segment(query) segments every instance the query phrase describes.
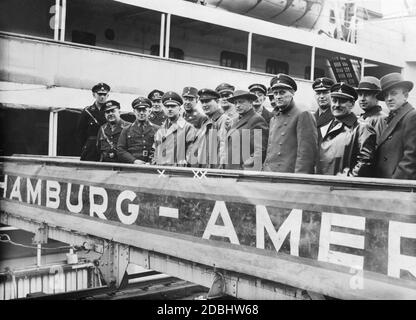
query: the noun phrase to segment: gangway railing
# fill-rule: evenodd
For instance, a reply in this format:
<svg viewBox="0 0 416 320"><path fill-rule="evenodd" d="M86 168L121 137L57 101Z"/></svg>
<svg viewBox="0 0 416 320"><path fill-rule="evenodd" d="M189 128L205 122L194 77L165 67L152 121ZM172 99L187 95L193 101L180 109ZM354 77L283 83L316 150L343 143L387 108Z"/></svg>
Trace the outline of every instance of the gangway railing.
<svg viewBox="0 0 416 320"><path fill-rule="evenodd" d="M415 181L333 177L324 176L217 170L83 162L73 159L41 157L1 157L2 174L0 181L1 211L0 222L33 232L42 229L50 238L74 245L84 245L101 254L99 266L106 280L120 285L130 262L210 288L213 295L226 294L241 298L262 299L300 299L326 296L343 299L416 299L416 209Z"/></svg>

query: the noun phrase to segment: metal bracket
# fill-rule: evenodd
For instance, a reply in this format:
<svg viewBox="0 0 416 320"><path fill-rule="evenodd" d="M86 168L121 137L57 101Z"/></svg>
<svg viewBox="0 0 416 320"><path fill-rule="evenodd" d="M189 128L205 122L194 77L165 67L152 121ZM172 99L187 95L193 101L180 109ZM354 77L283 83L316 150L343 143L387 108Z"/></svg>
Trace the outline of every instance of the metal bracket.
<svg viewBox="0 0 416 320"><path fill-rule="evenodd" d="M217 271L215 273L213 282L209 291L207 295L207 299L212 299L221 297L225 295L226 289L226 282L223 274Z"/></svg>
<svg viewBox="0 0 416 320"><path fill-rule="evenodd" d="M32 239L32 243L37 244L46 244L48 241L48 226L46 223L42 223L35 233L34 237Z"/></svg>
<svg viewBox="0 0 416 320"><path fill-rule="evenodd" d="M129 253L129 247L126 245L124 245L110 241L105 241L104 246L103 253L99 259L98 264L105 281L108 286L118 288L121 284L125 284L125 280L123 283L123 279L127 274L126 270L130 260Z"/></svg>

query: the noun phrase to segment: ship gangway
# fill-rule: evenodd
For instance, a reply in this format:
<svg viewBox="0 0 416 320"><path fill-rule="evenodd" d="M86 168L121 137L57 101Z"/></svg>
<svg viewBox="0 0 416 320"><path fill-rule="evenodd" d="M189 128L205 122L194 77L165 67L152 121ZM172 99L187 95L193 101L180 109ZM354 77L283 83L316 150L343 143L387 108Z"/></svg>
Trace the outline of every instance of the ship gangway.
<svg viewBox="0 0 416 320"><path fill-rule="evenodd" d="M32 232L41 237L52 239L99 253L98 266L105 282L116 287L125 282L127 266L134 264L209 288L211 297L225 295L247 299L416 299L416 181L410 181L239 171L85 162L63 157L14 156L1 158L0 197L0 223Z"/></svg>

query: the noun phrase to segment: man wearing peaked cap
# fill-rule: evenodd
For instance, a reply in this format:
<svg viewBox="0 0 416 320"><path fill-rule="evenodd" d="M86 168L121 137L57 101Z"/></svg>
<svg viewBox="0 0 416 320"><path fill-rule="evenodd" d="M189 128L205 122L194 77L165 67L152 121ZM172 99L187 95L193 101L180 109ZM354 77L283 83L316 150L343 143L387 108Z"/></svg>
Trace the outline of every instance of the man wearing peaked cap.
<svg viewBox="0 0 416 320"><path fill-rule="evenodd" d="M260 171L264 160L267 144L268 130L268 126L265 120L260 114L256 113L253 107L253 102L257 100L257 95L244 90L236 90L232 97L228 98L228 101L235 104L236 110L239 115L238 120L234 121L226 136L225 143L227 146L227 155L225 163L225 168L235 170L255 170ZM262 134L258 137L256 131Z"/></svg>
<svg viewBox="0 0 416 320"><path fill-rule="evenodd" d="M374 161L374 155L376 144L376 134L373 128L367 123L358 121L357 117L352 112L357 96L355 89L346 83L336 83L331 88L331 111L334 117L330 124L328 131L322 138L320 145L319 161L317 170L319 174L353 176L351 177L372 176L372 168Z"/></svg>
<svg viewBox="0 0 416 320"><path fill-rule="evenodd" d="M100 158L99 161L104 162L120 162L117 153L117 146L120 135L124 127L128 126L130 123L121 119L120 114L120 103L114 100L110 100L105 103L103 108L105 116L107 123L101 126L97 138L97 148L100 154Z"/></svg>
<svg viewBox="0 0 416 320"><path fill-rule="evenodd" d="M254 110L264 118L267 124L269 124L269 122L272 116L271 112L270 112L264 107L264 103L266 98L267 89L265 85L254 83L256 84L252 84L248 87L249 91L257 96L257 100L253 102L253 104Z"/></svg>
<svg viewBox="0 0 416 320"><path fill-rule="evenodd" d="M269 87L267 91L267 95L269 99L270 103L271 106L274 111L275 106L276 108L276 103L274 98L274 94L271 87Z"/></svg>
<svg viewBox="0 0 416 320"><path fill-rule="evenodd" d="M148 164L152 163L154 155L154 151L153 147L155 134L159 127L152 123L148 119L152 105L152 101L145 97L139 97L132 101L132 106L136 119L133 123L125 127L121 133L118 143L117 149L120 162L138 164Z"/></svg>
<svg viewBox="0 0 416 320"><path fill-rule="evenodd" d="M162 102L162 97L164 93L161 90L155 89L149 93L147 98L151 100L152 104L152 109L149 115L149 121L150 121L158 126L160 126L167 118L167 117L164 110Z"/></svg>
<svg viewBox="0 0 416 320"><path fill-rule="evenodd" d="M183 103L181 96L175 92L169 91L162 96L162 102L166 109L167 119L160 127L156 133L155 138L155 163L158 165L187 166L189 162L190 152L190 147L195 138L195 132L196 130L193 125L183 119L180 114L180 107Z"/></svg>
<svg viewBox="0 0 416 320"><path fill-rule="evenodd" d="M314 114L317 125L318 130L318 134L319 142L326 133L330 123L333 119L332 113L330 109L331 104L330 89L334 83L333 79L322 77L314 80L312 87L315 92L315 98L318 105L318 109Z"/></svg>
<svg viewBox="0 0 416 320"><path fill-rule="evenodd" d="M107 122L104 115L103 107L108 97L108 94L110 90L110 86L101 82L92 87L92 93L95 100L94 104L83 109L77 123L77 135L81 150L80 159L82 161L98 161L100 156L97 147L96 141L98 132L101 126Z"/></svg>
<svg viewBox="0 0 416 320"><path fill-rule="evenodd" d="M235 106L227 100L228 98L232 96L234 91L235 91L235 87L227 83L221 83L221 84L217 86L215 90L219 95L219 99L220 105L224 112L227 117L226 122L226 130L228 130L232 125L233 121L237 119L238 115L236 111L235 110Z"/></svg>
<svg viewBox="0 0 416 320"><path fill-rule="evenodd" d="M197 131L195 141L192 146L191 153L191 165L195 167L206 168L219 168L224 154L224 142L226 131L225 125L227 118L223 111L218 104L220 95L216 91L206 88L205 88L198 91L201 105L206 117L201 126L200 130Z"/></svg>
<svg viewBox="0 0 416 320"><path fill-rule="evenodd" d="M413 82L404 80L402 75L398 73L390 73L380 79L381 91L376 97L380 100L384 100L389 110L389 114L386 120L386 126L382 132L380 137L376 155L376 177L385 178L416 180L416 111L412 105L408 102L409 93L413 87Z"/></svg>
<svg viewBox="0 0 416 320"><path fill-rule="evenodd" d="M183 118L188 122L192 124L197 129L199 129L204 121L208 118L199 112L196 107L197 107L198 97L198 89L193 87L183 87L182 97L184 102L183 106L184 108Z"/></svg>
<svg viewBox="0 0 416 320"><path fill-rule="evenodd" d="M297 89L296 83L290 76L283 74L279 74L271 80L271 87L274 94L276 105L270 123L268 143L266 159L263 166L263 170L277 172L302 173L314 173L314 169L317 156L318 140L318 136L316 124L313 115L303 107L298 106L294 100L294 95Z"/></svg>
<svg viewBox="0 0 416 320"><path fill-rule="evenodd" d="M382 111L382 107L378 103L377 94L381 91L380 82L376 77L366 76L361 79L357 88L356 89L358 95L358 99L359 105L364 112L360 115L359 120L369 123L375 130L377 135L377 142L386 124L385 119L388 115Z"/></svg>

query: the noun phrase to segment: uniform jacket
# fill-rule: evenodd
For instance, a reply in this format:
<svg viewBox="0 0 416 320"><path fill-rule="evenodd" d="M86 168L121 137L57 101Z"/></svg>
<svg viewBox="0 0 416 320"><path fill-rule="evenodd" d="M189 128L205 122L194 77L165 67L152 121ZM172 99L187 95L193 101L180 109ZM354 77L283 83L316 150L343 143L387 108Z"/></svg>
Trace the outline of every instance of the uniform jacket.
<svg viewBox="0 0 416 320"><path fill-rule="evenodd" d="M416 111L411 104L407 103L398 109L397 113L381 134L378 147L376 154L376 177L382 178L405 179L416 179Z"/></svg>
<svg viewBox="0 0 416 320"><path fill-rule="evenodd" d="M320 146L320 153L317 174L333 175L342 174L349 176L371 176L373 167L376 145L376 134L373 128L367 123L361 123L353 113L344 118L334 121L327 133L322 139Z"/></svg>
<svg viewBox="0 0 416 320"><path fill-rule="evenodd" d="M150 122L158 126L161 126L163 122L167 119L167 117L164 111L162 109L161 111L156 113L157 112L151 111L148 118L148 119Z"/></svg>
<svg viewBox="0 0 416 320"><path fill-rule="evenodd" d="M202 114L199 112L195 110L190 112L187 112L186 109L183 113L183 117L186 121L190 123L197 129L201 128L202 124L206 119L207 121L207 116Z"/></svg>
<svg viewBox="0 0 416 320"><path fill-rule="evenodd" d="M377 144L379 143L379 139L381 135L381 133L384 129L386 127L386 123L385 119L387 118L387 114L383 112L381 106L376 106L370 110L365 112L361 114L359 120L367 122L370 125L375 129L377 136Z"/></svg>
<svg viewBox="0 0 416 320"><path fill-rule="evenodd" d="M149 163L152 161L154 153L153 145L155 135L159 127L146 120L142 125L137 119L135 122L125 127L122 131L118 140L117 151L118 157L120 162L129 163L133 163L137 159Z"/></svg>
<svg viewBox="0 0 416 320"><path fill-rule="evenodd" d="M99 161L99 154L96 143L97 139L97 135L100 128L106 121L103 111L94 104L84 108L78 120L77 125L77 132L78 140L80 145L81 151L80 159L87 161Z"/></svg>
<svg viewBox="0 0 416 320"><path fill-rule="evenodd" d="M223 159L224 148L224 144L226 132L225 126L226 116L219 108L210 118L206 118L201 127L196 133L196 137L191 149L191 161L192 166L207 168L218 168L221 163L221 159Z"/></svg>
<svg viewBox="0 0 416 320"><path fill-rule="evenodd" d="M115 126L115 128L113 132L109 123L103 125L98 132L97 139L97 148L100 155L100 162L119 162L117 154L117 146L119 138L123 128L124 128L132 123L126 121L122 120Z"/></svg>
<svg viewBox="0 0 416 320"><path fill-rule="evenodd" d="M268 126L263 117L255 112L253 108L244 115L233 123L233 125L226 134L224 146L225 146L224 154L226 158L222 160L225 164L225 169L242 170L261 170L265 155L268 135ZM260 136L255 130L260 128Z"/></svg>
<svg viewBox="0 0 416 320"><path fill-rule="evenodd" d="M184 161L189 162L190 152L190 147L195 139L196 130L193 125L184 120L181 116L177 121L172 124L169 119L163 123L156 133L154 142L155 154L154 163L158 165L177 165Z"/></svg>
<svg viewBox="0 0 416 320"><path fill-rule="evenodd" d="M318 137L319 141L321 140L323 136L325 136L330 124L334 118L332 113L330 109L330 107L328 107L328 109L324 112L320 114L319 113L319 108L314 114L314 115L316 123L318 130Z"/></svg>
<svg viewBox="0 0 416 320"><path fill-rule="evenodd" d="M263 167L264 171L299 173L313 173L318 151L318 134L315 120L313 116L309 111L303 110L296 105L293 100L290 106L283 112L277 112L270 121L269 134L266 159Z"/></svg>

